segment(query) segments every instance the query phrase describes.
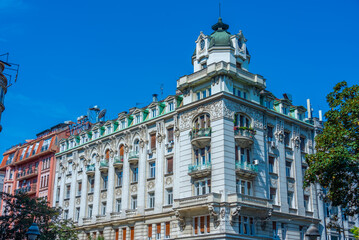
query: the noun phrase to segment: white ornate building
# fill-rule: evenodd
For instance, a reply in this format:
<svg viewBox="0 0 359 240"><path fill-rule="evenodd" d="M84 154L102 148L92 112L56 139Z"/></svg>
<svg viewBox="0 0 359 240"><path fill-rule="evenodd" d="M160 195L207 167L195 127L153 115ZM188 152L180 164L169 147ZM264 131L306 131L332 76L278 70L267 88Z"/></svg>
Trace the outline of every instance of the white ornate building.
<svg viewBox="0 0 359 240"><path fill-rule="evenodd" d="M160 101L154 96L153 102L145 108L133 108L119 114L117 119L94 125L90 130L60 141L60 151L57 155L54 197L53 205L64 207L63 218L72 218L79 225L81 239L102 235L107 239L303 239L312 223L311 231L319 223L316 190L315 186L306 189L302 187L303 174L306 167L303 155L314 152L315 119L305 119L306 108L293 105L289 94L279 99L266 90L266 80L261 76L249 72L250 55L242 32L232 35L227 31L228 26L220 20L211 28L215 31L210 35L200 33L192 59L194 73L177 79L177 94Z"/></svg>

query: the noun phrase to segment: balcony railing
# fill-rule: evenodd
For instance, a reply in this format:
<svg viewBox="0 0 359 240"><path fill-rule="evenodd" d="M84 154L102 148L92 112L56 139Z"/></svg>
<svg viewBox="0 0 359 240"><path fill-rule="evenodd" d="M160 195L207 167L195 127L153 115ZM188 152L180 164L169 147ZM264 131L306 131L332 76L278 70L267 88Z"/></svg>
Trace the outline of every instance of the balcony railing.
<svg viewBox="0 0 359 240"><path fill-rule="evenodd" d="M267 199L258 197L241 194L238 193L228 194L228 201L231 202L240 203L243 207L254 208L252 209L267 208L271 208L272 206L271 201Z"/></svg>
<svg viewBox="0 0 359 240"><path fill-rule="evenodd" d="M255 177L257 175L258 171L258 166L253 164L250 164L246 162L242 163L243 162L236 162L235 166L236 170L236 172L240 175L246 176L249 177Z"/></svg>
<svg viewBox="0 0 359 240"><path fill-rule="evenodd" d="M204 164L190 164L188 167L188 174L193 177L197 177L197 178L206 176L210 175L212 166L211 163L208 162Z"/></svg>
<svg viewBox="0 0 359 240"><path fill-rule="evenodd" d="M109 165L109 164L108 160L104 160L100 161L100 170L103 171L108 169Z"/></svg>
<svg viewBox="0 0 359 240"><path fill-rule="evenodd" d="M129 159L128 159L130 163L137 162L139 159L139 152L135 151L133 151L129 153Z"/></svg>
<svg viewBox="0 0 359 240"><path fill-rule="evenodd" d="M86 173L89 174L94 174L95 172L95 164L90 164L92 165L88 165L86 169Z"/></svg>
<svg viewBox="0 0 359 240"><path fill-rule="evenodd" d="M38 172L37 168L33 168L31 169L23 169L21 172L17 173L17 179L18 181L33 177L37 175L38 173Z"/></svg>
<svg viewBox="0 0 359 240"><path fill-rule="evenodd" d="M124 157L122 156L117 156L114 158L114 163L112 164L116 167L121 167L123 165L123 161Z"/></svg>
<svg viewBox="0 0 359 240"><path fill-rule="evenodd" d="M16 194L21 193L19 192L31 194L36 193L36 184L31 184L30 186L26 186L16 189L15 192Z"/></svg>
<svg viewBox="0 0 359 240"><path fill-rule="evenodd" d="M236 142L239 146L243 147L247 147L252 144L253 144L254 140L255 130L251 129L252 128L240 127L236 126L235 128L234 126L234 134Z"/></svg>
<svg viewBox="0 0 359 240"><path fill-rule="evenodd" d="M199 148L202 148L209 145L211 140L211 128L209 127L210 128L193 129L190 133L191 143L195 146Z"/></svg>

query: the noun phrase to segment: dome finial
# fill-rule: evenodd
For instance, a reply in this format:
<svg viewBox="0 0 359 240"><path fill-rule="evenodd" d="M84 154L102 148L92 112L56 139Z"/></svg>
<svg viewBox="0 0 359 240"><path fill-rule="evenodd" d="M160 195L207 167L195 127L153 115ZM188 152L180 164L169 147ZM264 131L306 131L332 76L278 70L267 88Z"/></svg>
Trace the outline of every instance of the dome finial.
<svg viewBox="0 0 359 240"><path fill-rule="evenodd" d="M212 29L215 31L219 30L222 31L224 30L225 32L229 27L229 25L224 23L223 22L221 17L219 17L218 20L218 22L212 26Z"/></svg>

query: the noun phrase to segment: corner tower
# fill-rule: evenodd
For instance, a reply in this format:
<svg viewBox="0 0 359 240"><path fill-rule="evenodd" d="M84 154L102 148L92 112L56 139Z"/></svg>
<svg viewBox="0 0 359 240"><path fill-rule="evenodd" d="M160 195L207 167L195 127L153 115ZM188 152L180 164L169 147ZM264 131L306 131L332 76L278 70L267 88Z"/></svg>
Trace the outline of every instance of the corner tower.
<svg viewBox="0 0 359 240"><path fill-rule="evenodd" d="M196 47L194 53L192 57L192 63L194 67L194 72L196 72L207 67L208 65L222 61L233 64L239 68L243 69L248 71L248 67L250 60L250 56L246 44L247 41L242 32L242 31L234 35L227 31L229 28L228 24L223 23L222 18L219 18L217 23L212 26L214 32L210 35L205 35L202 31L196 41Z"/></svg>

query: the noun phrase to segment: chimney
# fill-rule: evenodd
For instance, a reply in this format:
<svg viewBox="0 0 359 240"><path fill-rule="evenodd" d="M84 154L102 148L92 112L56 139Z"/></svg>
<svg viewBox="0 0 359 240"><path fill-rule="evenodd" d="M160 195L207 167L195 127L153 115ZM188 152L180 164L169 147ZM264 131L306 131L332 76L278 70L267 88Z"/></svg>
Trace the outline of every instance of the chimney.
<svg viewBox="0 0 359 240"><path fill-rule="evenodd" d="M157 96L159 95L156 94L151 95L153 96L153 102L157 102L158 101Z"/></svg>
<svg viewBox="0 0 359 240"><path fill-rule="evenodd" d="M319 121L322 122L322 110L319 110Z"/></svg>
<svg viewBox="0 0 359 240"><path fill-rule="evenodd" d="M311 108L310 99L307 99L307 105L308 119L312 119L312 112Z"/></svg>

